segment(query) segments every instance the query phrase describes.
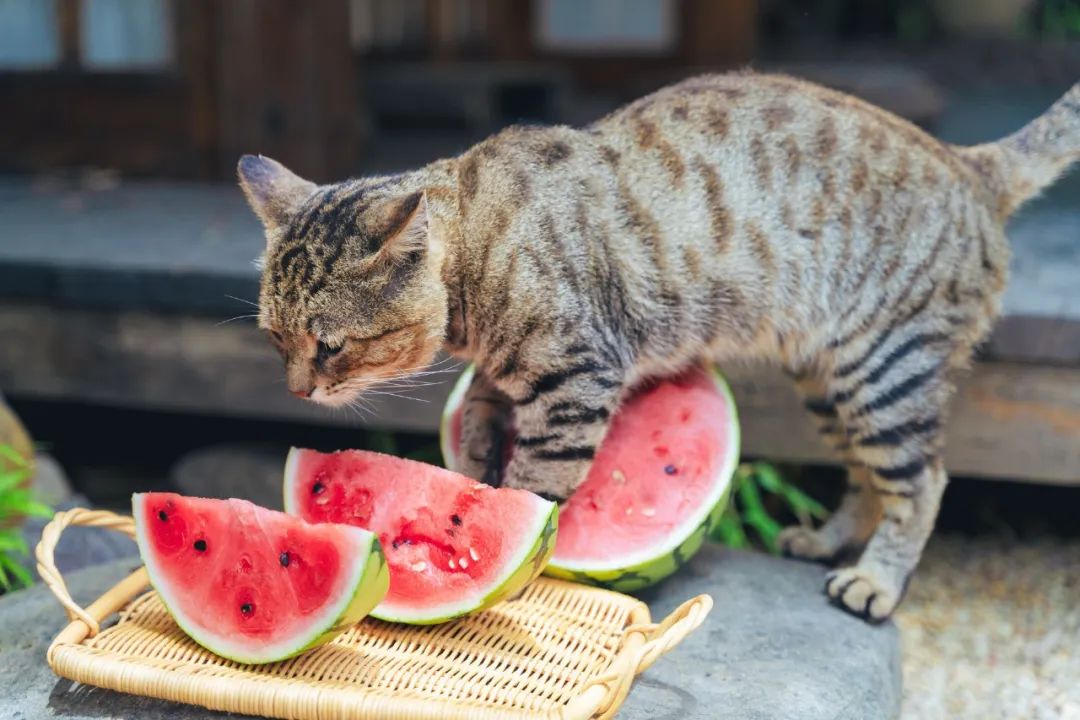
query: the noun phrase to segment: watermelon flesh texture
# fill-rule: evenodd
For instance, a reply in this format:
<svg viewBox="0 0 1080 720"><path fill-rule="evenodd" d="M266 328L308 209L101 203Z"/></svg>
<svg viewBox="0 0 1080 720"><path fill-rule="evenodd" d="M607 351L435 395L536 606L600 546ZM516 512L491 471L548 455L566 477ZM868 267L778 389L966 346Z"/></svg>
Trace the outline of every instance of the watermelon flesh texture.
<svg viewBox="0 0 1080 720"><path fill-rule="evenodd" d="M292 449L286 466L285 509L309 521L353 524L376 532L385 548L391 576L390 591L371 615L384 620L421 624L441 622L489 607L517 592L541 572L554 549L558 506L526 491L492 488L438 467L368 451L349 450L326 454L310 450Z"/></svg>
<svg viewBox="0 0 1080 720"><path fill-rule="evenodd" d="M246 664L280 661L328 641L366 616L385 594L389 584L389 573L375 534L344 525L313 525L286 514L262 508L241 499L219 500L187 497L169 493L134 494L132 500L138 546L152 584L176 621L190 637L214 653Z"/></svg>
<svg viewBox="0 0 1080 720"><path fill-rule="evenodd" d="M711 528L722 516L730 494L730 482L738 461L739 433L735 405L725 381L717 372L698 367L679 376L648 384L631 395L618 412L585 481L560 509L560 531L547 574L622 590L634 590L651 585L676 571L699 549ZM461 435L461 386L452 393L442 425L443 452L449 466L455 467ZM460 381L463 386L471 379L471 369Z"/></svg>

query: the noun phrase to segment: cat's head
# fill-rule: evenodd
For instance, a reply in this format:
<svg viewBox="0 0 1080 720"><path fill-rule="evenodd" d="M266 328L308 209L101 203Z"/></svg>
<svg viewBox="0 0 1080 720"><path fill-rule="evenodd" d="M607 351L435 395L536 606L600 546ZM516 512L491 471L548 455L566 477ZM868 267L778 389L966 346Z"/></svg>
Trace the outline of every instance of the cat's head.
<svg viewBox="0 0 1080 720"><path fill-rule="evenodd" d="M302 179L272 159L247 155L240 159L238 171L241 187L265 228L267 245L263 259L258 321L285 360L288 390L295 395L328 405L344 405L369 386L430 364L442 343L447 317L447 293L440 277L441 247L430 227L425 191L399 178L375 178L321 186Z"/></svg>

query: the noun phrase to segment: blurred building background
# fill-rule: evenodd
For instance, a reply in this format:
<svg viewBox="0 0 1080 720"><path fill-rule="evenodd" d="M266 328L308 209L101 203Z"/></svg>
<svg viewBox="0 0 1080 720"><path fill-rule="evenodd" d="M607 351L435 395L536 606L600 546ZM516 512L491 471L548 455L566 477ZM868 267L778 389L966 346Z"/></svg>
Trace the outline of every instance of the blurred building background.
<svg viewBox="0 0 1080 720"><path fill-rule="evenodd" d="M1076 77L1080 21L1075 0L535 0L267 0L0 0L0 104L5 109L0 147L0 170L31 172L87 167L108 168L125 176L230 179L237 155L254 150L269 154L321 181L352 174L389 156L382 146L403 136L416 135L412 157L425 157L433 132L465 143L513 121L584 123L621 102L693 72L742 67L785 68L862 94L930 127L944 109L943 85L1063 86Z"/></svg>

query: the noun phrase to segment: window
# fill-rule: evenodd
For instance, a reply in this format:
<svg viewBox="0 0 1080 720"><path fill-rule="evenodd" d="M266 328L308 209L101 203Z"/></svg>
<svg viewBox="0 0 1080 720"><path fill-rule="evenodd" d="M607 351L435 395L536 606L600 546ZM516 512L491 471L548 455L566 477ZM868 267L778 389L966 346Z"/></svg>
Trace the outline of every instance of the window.
<svg viewBox="0 0 1080 720"><path fill-rule="evenodd" d="M173 56L170 6L167 0L83 0L80 25L82 64L89 69L118 70L150 70L169 66Z"/></svg>
<svg viewBox="0 0 1080 720"><path fill-rule="evenodd" d="M0 0L0 70L27 71L56 69L62 66L94 72L141 72L168 69L174 64L174 43L173 0L73 0L67 3L56 0Z"/></svg>
<svg viewBox="0 0 1080 720"><path fill-rule="evenodd" d="M675 9L673 0L592 0L586 3L579 0L542 0L538 3L535 30L538 47L548 51L581 53L590 52L607 53L623 51L639 54L656 54L672 51L675 45Z"/></svg>
<svg viewBox="0 0 1080 720"><path fill-rule="evenodd" d="M29 70L49 68L59 64L61 57L56 0L0 0L0 70Z"/></svg>

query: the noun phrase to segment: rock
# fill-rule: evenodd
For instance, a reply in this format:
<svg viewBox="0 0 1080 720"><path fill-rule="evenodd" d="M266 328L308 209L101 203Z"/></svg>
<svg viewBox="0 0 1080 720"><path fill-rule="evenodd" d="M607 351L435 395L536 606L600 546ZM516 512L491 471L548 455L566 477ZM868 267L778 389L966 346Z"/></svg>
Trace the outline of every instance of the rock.
<svg viewBox="0 0 1080 720"><path fill-rule="evenodd" d="M284 464L288 449L274 446L255 444L224 444L199 449L184 455L169 472L172 483L181 494L212 498L243 498L267 508L281 510L283 506L282 488Z"/></svg>
<svg viewBox="0 0 1080 720"><path fill-rule="evenodd" d="M697 554L689 565L662 585L641 593L657 622L689 597L708 592L716 604L703 625L649 670L636 682L619 717L628 720L787 720L830 720L848 718L884 719L898 717L901 697L900 645L898 632L892 622L874 627L829 605L821 591L824 580L824 568L756 553L737 552L710 545Z"/></svg>
<svg viewBox="0 0 1080 720"><path fill-rule="evenodd" d="M34 474L31 484L36 499L50 506L54 507L70 499L73 495L73 490L63 468L55 458L46 454L38 453L35 459Z"/></svg>
<svg viewBox="0 0 1080 720"><path fill-rule="evenodd" d="M122 558L135 558L138 554L137 547L133 541L118 532L98 528L69 528L61 538L53 556L60 571L65 574ZM31 552L30 557L24 559L24 564L36 573L36 561L33 556L41 536L41 532L48 520L43 518L30 518L24 524L23 533ZM82 495L74 495L52 507L58 511L79 507L88 509L92 504Z"/></svg>
<svg viewBox="0 0 1080 720"><path fill-rule="evenodd" d="M688 566L661 586L642 594L658 620L691 596L707 591L717 603L704 625L638 679L618 717L627 720L725 720L731 718L755 720L884 719L897 717L900 697L899 640L893 624L872 627L826 604L820 592L824 572L818 567L710 546L702 550ZM185 720L229 717L206 710L80 686L54 676L43 659L48 643L66 622L62 611L44 586L0 598L0 688L4 688L2 706L17 718L31 719L61 717L77 720L127 718ZM134 563L127 561L73 573L66 580L75 597L88 602L131 570Z"/></svg>
<svg viewBox="0 0 1080 720"><path fill-rule="evenodd" d="M157 700L152 700L76 684L57 677L47 665L45 652L52 639L67 622L64 612L47 588L40 585L0 598L0 678L2 717L18 720L35 720L58 717L81 719L125 720L136 717L141 720L192 719L235 717ZM66 584L78 602L88 603L137 567L138 560L129 559L65 575Z"/></svg>

